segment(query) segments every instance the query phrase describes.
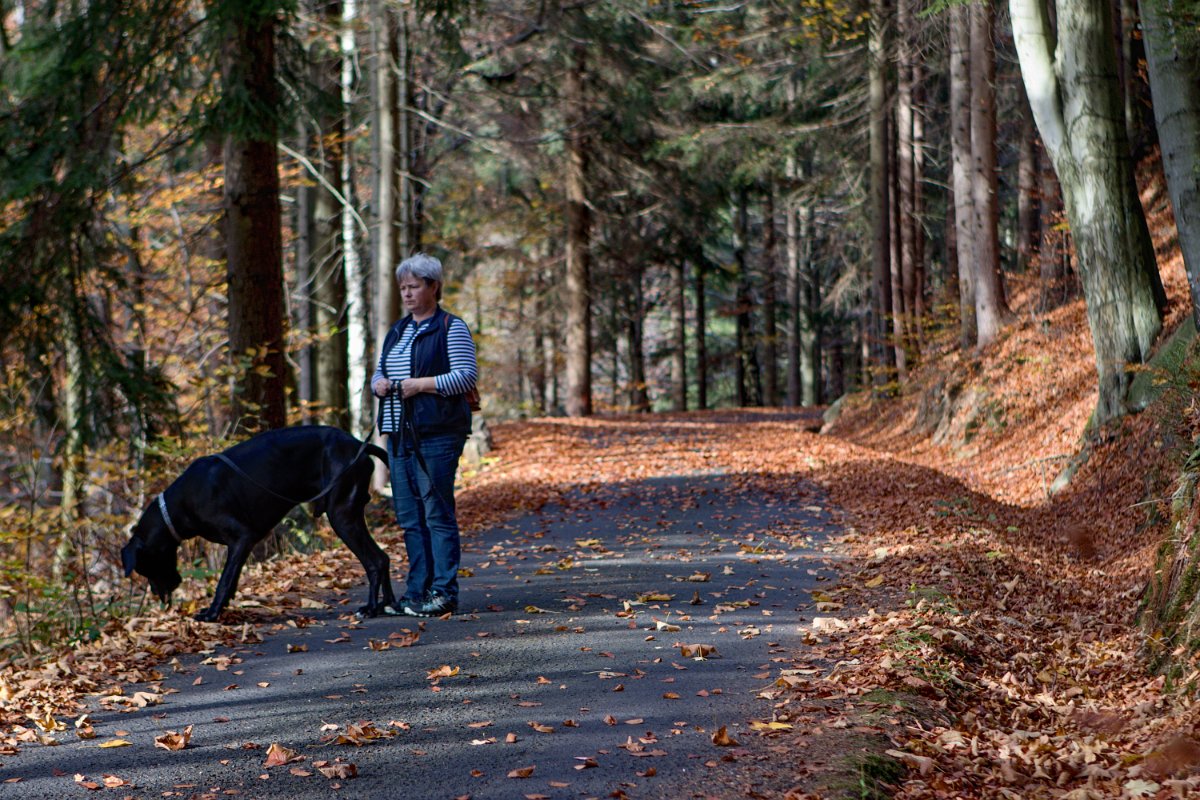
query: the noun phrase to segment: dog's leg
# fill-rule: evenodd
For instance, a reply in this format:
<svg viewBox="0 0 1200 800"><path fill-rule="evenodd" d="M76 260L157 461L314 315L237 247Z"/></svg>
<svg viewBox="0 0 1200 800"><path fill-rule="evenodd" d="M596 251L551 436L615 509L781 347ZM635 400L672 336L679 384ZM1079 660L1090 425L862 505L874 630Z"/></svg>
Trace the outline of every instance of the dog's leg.
<svg viewBox="0 0 1200 800"><path fill-rule="evenodd" d="M390 607L394 605L395 599L390 580L390 562L388 556L371 537L361 516L356 520L340 514L331 508L330 513L331 525L339 537L355 555L363 566L368 582L367 604L358 610L359 615L375 617L382 613L390 613Z"/></svg>
<svg viewBox="0 0 1200 800"><path fill-rule="evenodd" d="M237 589L240 573L254 546L262 537L256 537L247 531L241 535L234 537L233 542L228 548L225 563L215 591L213 600L209 608L195 615L195 619L206 622L215 622L226 605Z"/></svg>
<svg viewBox="0 0 1200 800"><path fill-rule="evenodd" d="M364 509L369 496L369 473L365 473L366 480L350 486L346 492L336 489L327 510L328 519L335 532L362 564L368 580L368 602L357 612L363 616L377 616L381 614L394 613L395 598L390 579L390 562L387 555L371 536L365 523Z"/></svg>

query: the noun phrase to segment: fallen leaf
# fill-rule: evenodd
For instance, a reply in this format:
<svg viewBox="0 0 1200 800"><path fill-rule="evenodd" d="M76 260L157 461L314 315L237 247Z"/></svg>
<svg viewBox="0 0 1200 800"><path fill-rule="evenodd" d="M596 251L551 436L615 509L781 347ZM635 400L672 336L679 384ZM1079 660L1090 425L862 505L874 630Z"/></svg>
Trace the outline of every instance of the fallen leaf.
<svg viewBox="0 0 1200 800"><path fill-rule="evenodd" d="M531 777L535 770L535 766L529 766L511 770L507 774L507 778L520 779L525 779Z"/></svg>
<svg viewBox="0 0 1200 800"><path fill-rule="evenodd" d="M264 767L270 767L281 766L286 764L303 760L305 757L296 751L283 746L277 743L272 743L267 750L266 758L264 762Z"/></svg>
<svg viewBox="0 0 1200 800"><path fill-rule="evenodd" d="M790 730L794 728L793 724L774 721L768 722L755 720L750 722L750 727L755 730L766 731L777 731Z"/></svg>
<svg viewBox="0 0 1200 800"><path fill-rule="evenodd" d="M334 762L315 762L314 765L321 774L327 778L334 779L351 779L357 777L358 771L355 764L346 762L336 761Z"/></svg>
<svg viewBox="0 0 1200 800"><path fill-rule="evenodd" d="M171 751L177 751L186 748L190 741L193 729L193 725L189 725L181 732L177 733L173 731L169 731L155 738L155 746Z"/></svg>
<svg viewBox="0 0 1200 800"><path fill-rule="evenodd" d="M83 787L90 790L99 790L103 788L101 784L88 780L83 774L76 774L74 777L74 782Z"/></svg>
<svg viewBox="0 0 1200 800"><path fill-rule="evenodd" d="M710 644L678 644L681 655L686 658L703 659L719 657L715 646Z"/></svg>
<svg viewBox="0 0 1200 800"><path fill-rule="evenodd" d="M726 726L722 726L712 735L711 739L714 745L725 747L738 746L739 742L732 738L727 731Z"/></svg>

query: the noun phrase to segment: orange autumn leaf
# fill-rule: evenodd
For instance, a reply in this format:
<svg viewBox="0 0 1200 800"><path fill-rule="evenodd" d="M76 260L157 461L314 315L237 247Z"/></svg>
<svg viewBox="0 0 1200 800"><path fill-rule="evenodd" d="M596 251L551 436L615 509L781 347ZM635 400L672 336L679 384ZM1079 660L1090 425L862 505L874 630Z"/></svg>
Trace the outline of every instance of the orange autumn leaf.
<svg viewBox="0 0 1200 800"><path fill-rule="evenodd" d="M155 738L154 742L155 746L170 751L178 751L186 748L189 744L194 725L189 725L181 732L169 731Z"/></svg>
<svg viewBox="0 0 1200 800"><path fill-rule="evenodd" d="M296 751L283 746L277 743L272 743L268 748L264 765L266 767L270 767L281 766L290 763L303 760L305 757Z"/></svg>
<svg viewBox="0 0 1200 800"><path fill-rule="evenodd" d="M723 725L712 735L711 740L714 745L725 747L738 746L739 742L734 739L727 731L727 727Z"/></svg>

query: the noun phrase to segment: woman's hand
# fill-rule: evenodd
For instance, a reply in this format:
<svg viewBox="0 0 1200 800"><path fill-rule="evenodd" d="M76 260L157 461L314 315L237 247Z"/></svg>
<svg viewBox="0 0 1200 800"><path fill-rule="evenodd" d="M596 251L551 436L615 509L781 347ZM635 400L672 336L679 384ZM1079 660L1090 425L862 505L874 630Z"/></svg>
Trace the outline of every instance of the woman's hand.
<svg viewBox="0 0 1200 800"><path fill-rule="evenodd" d="M407 399L417 394L425 392L436 392L436 380L432 377L425 377L423 378L411 378L403 380L400 385L402 397Z"/></svg>
<svg viewBox="0 0 1200 800"><path fill-rule="evenodd" d="M380 378L373 382L372 387L372 391L375 396L379 398L385 398L393 389L393 383L389 380L385 378Z"/></svg>

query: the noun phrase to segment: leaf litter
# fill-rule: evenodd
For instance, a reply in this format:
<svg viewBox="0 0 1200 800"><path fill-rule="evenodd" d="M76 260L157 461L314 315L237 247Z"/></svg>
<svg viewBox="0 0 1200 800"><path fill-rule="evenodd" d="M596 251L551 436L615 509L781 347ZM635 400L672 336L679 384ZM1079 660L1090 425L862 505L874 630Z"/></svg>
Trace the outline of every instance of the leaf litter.
<svg viewBox="0 0 1200 800"><path fill-rule="evenodd" d="M1095 441L1069 488L1051 498L1047 482L1076 451L1095 397L1084 307L1076 300L1035 320L1016 322L997 345L980 355L943 354L932 373L986 383L1008 424L979 428L967 443L921 426L920 385L892 403L854 401L825 435L814 434L808 412L753 410L525 421L495 425L497 461L465 477L459 503L465 540L517 512L557 502L570 509L573 496L631 480L721 469L730 493L750 493L765 503L810 497L814 508L824 508L815 485L843 512L836 548L853 559L819 569L827 587L814 594L802 652L776 654L759 695L771 705L771 719L747 721L745 731L795 778L794 799L810 796L805 754L854 732L886 738L886 750L909 771L895 783L896 797L1002 796L1068 798L1185 796L1200 789L1200 704L1145 670L1138 630L1131 623L1162 529L1146 523L1145 497L1166 489L1148 485L1147 475L1171 475L1171 452L1143 444L1164 440L1162 422L1144 413ZM179 611L156 611L107 625L97 640L36 663L13 663L0 672L0 755L31 744L49 744L85 711L89 695L118 710L141 711L161 701L162 666L183 654L244 646L273 631L306 627L303 596L279 587L290 581L344 597L360 577L349 554L334 549L316 558L295 555L273 561L270 570L247 569L233 625L195 624ZM790 548L810 548L818 532L797 528L746 533L737 545L739 560L782 558ZM585 537L555 569L618 556ZM735 564L716 574L679 570L675 579L707 585L739 575ZM689 588L692 604L714 602L714 614L753 611L754 604L736 605ZM677 642L674 647L683 659L717 657L711 643ZM294 765L306 757L275 743L263 766ZM339 732L352 747L376 740L374 725ZM312 762L327 777L353 777L353 764ZM418 645L416 633L367 643L369 649ZM620 749L643 758L663 752L630 738ZM646 607L673 597L650 588L636 600ZM434 684L458 672L449 665L428 670ZM1182 297L1187 285L1163 272L1170 292ZM769 636L762 622L730 629ZM500 565L512 556L501 548L485 564ZM1014 297L1034 291L1014 276ZM529 777L535 767L513 768L509 777ZM207 667L229 672L232 660L216 660ZM682 509L700 500L683 494L674 501ZM92 746L129 746L115 736ZM681 626L677 616L650 625ZM333 642L352 642L345 630Z"/></svg>

